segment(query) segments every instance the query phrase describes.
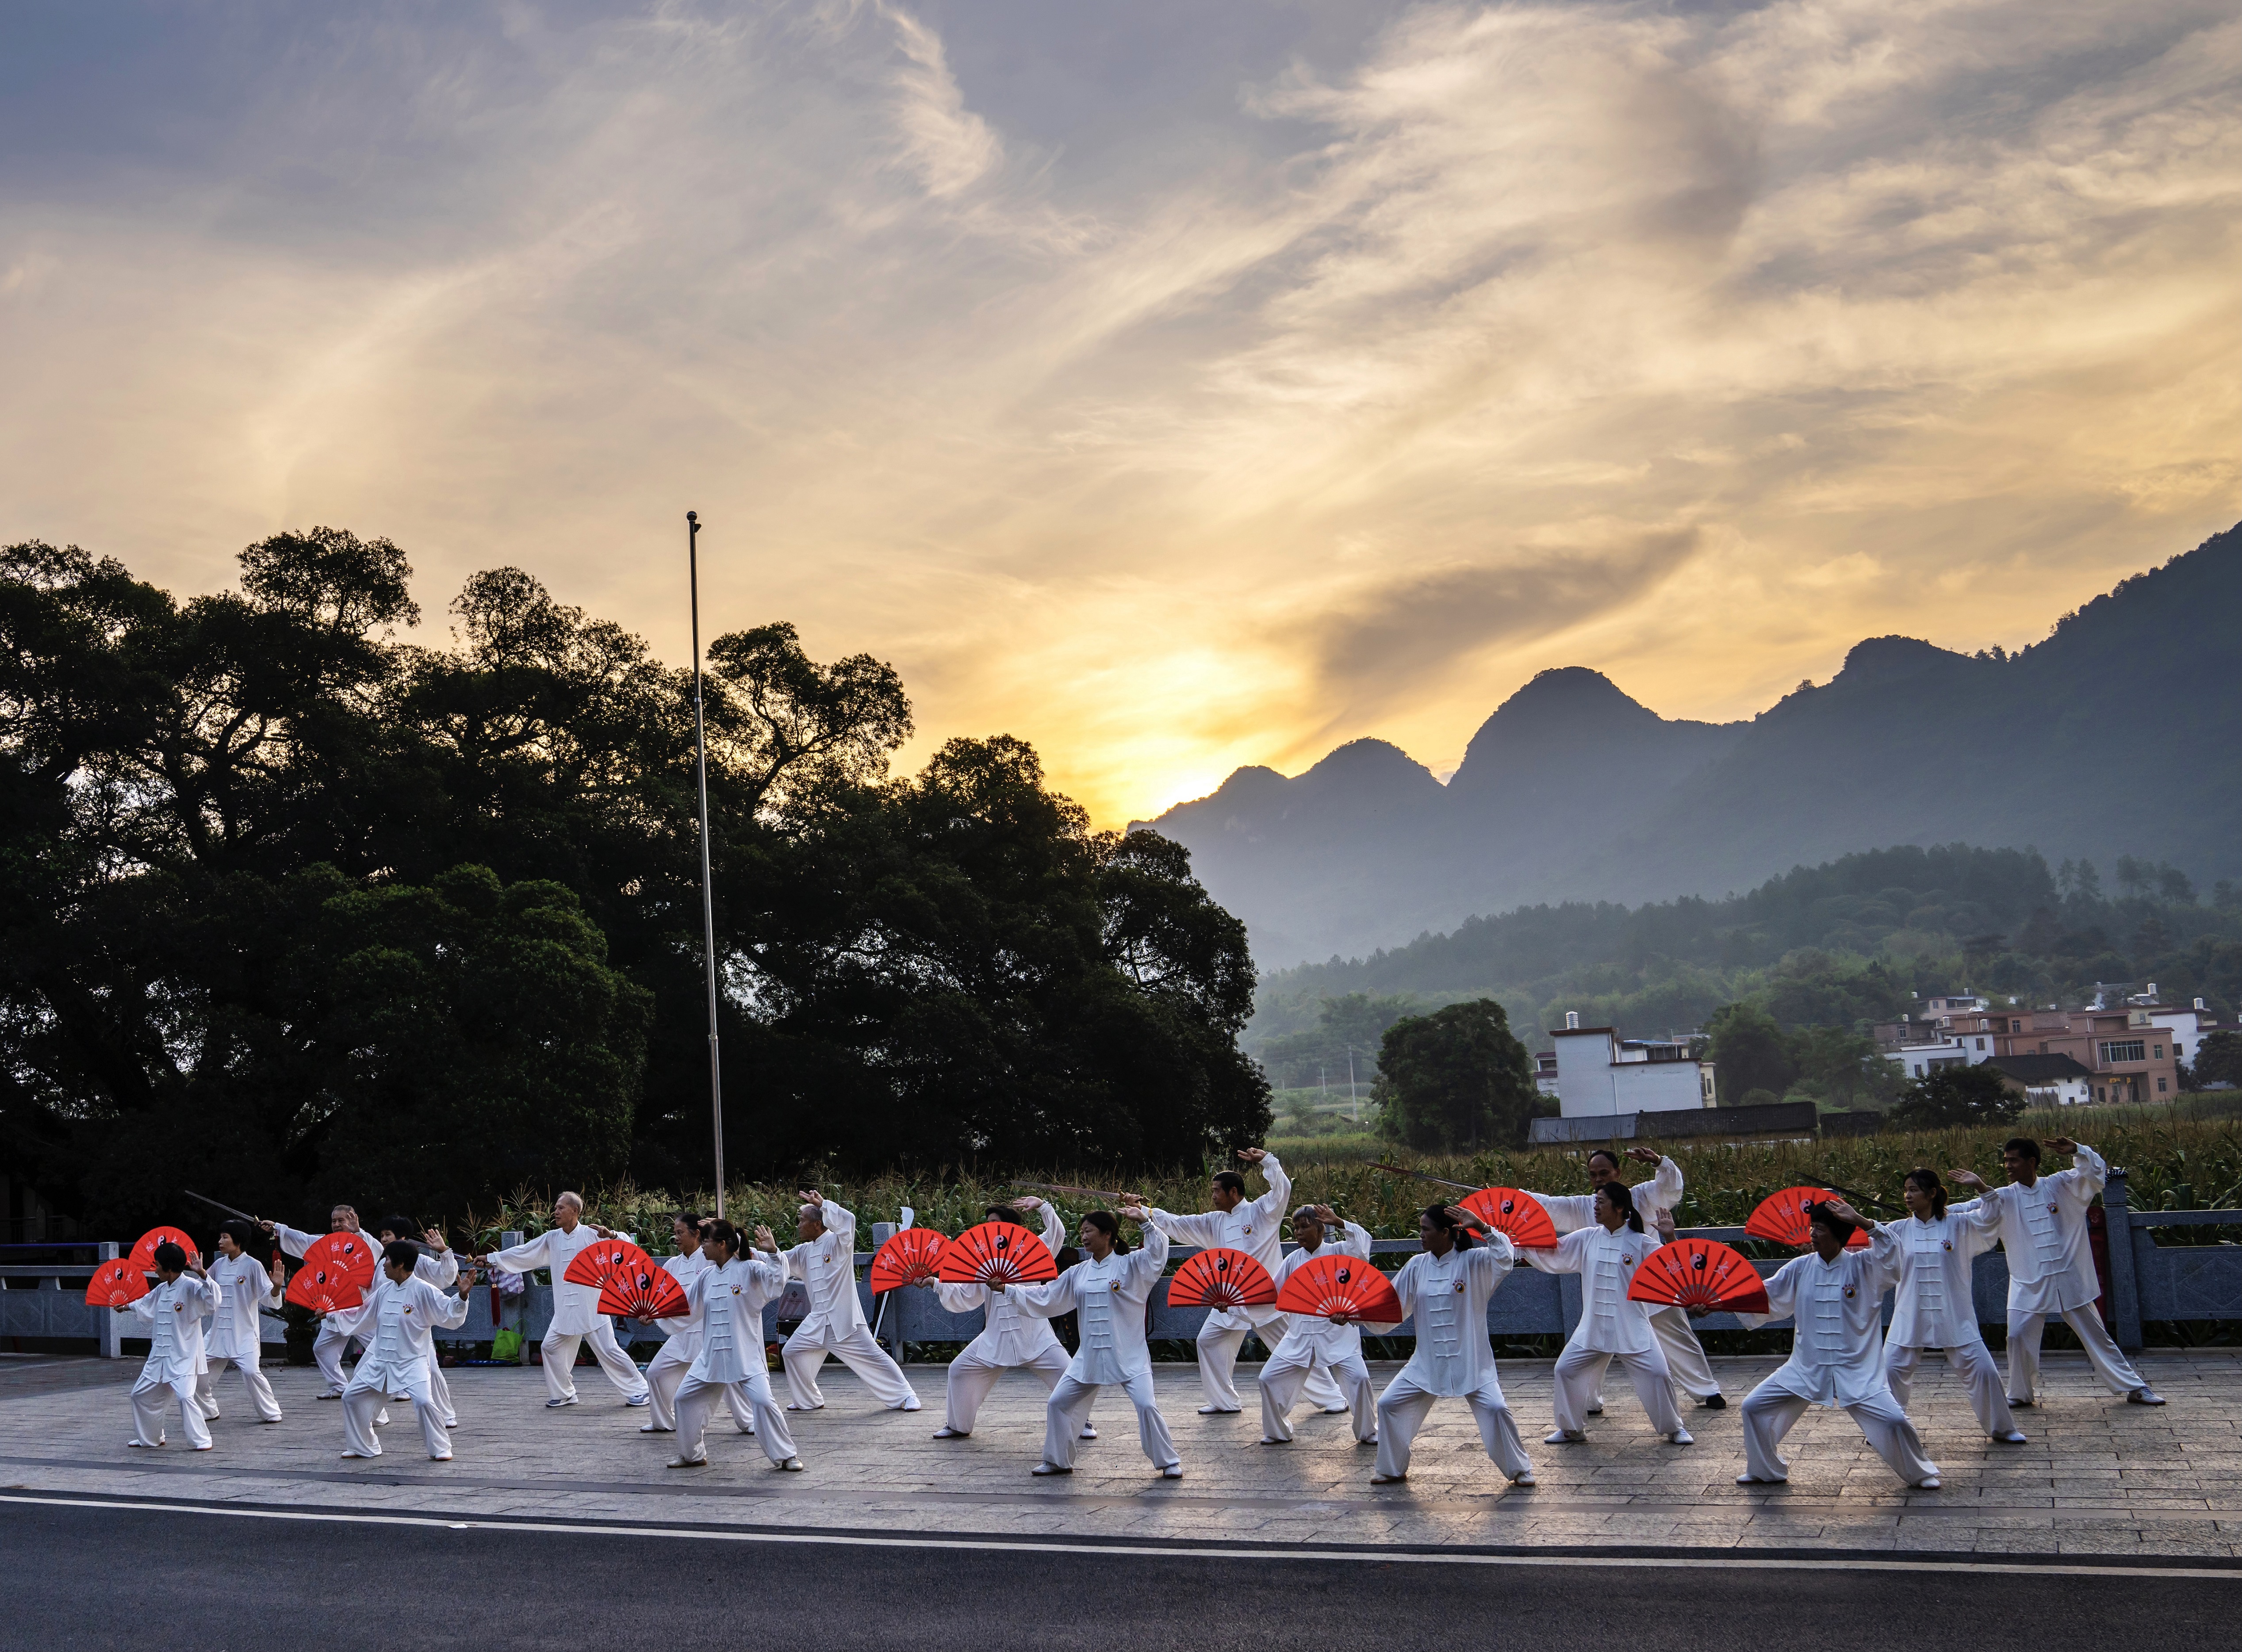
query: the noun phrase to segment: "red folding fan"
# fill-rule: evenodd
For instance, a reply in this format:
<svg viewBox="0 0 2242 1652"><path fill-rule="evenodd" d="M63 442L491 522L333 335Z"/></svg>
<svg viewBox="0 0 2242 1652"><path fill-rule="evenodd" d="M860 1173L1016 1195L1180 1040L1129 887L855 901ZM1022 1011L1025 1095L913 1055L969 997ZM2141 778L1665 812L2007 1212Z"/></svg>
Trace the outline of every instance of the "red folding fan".
<svg viewBox="0 0 2242 1652"><path fill-rule="evenodd" d="M654 1265L648 1252L633 1242L623 1239L601 1239L578 1252L565 1269L561 1279L569 1284L603 1288L611 1276L626 1269L634 1273Z"/></svg>
<svg viewBox="0 0 2242 1652"><path fill-rule="evenodd" d="M672 1273L641 1252L641 1261L611 1269L602 1283L597 1306L599 1313L643 1320L682 1317L690 1311L686 1292Z"/></svg>
<svg viewBox="0 0 2242 1652"><path fill-rule="evenodd" d="M1652 1250L1637 1269L1628 1293L1630 1299L1685 1308L1719 1308L1733 1312L1759 1313L1769 1312L1764 1284L1750 1260L1726 1244L1698 1238L1682 1238Z"/></svg>
<svg viewBox="0 0 2242 1652"><path fill-rule="evenodd" d="M1507 1236L1520 1248L1554 1249L1559 1242L1553 1222L1544 1207L1532 1194L1514 1188L1497 1186L1480 1190L1461 1201L1461 1207Z"/></svg>
<svg viewBox="0 0 2242 1652"><path fill-rule="evenodd" d="M1749 1236L1802 1248L1812 1244L1807 1206L1832 1198L1828 1190L1811 1186L1794 1186L1769 1196L1756 1206L1744 1226ZM1848 1243L1849 1248L1863 1247L1870 1244L1866 1228L1856 1228Z"/></svg>
<svg viewBox="0 0 2242 1652"><path fill-rule="evenodd" d="M146 1272L127 1257L100 1263L88 1286L85 1299L89 1306L121 1308L149 1293Z"/></svg>
<svg viewBox="0 0 2242 1652"><path fill-rule="evenodd" d="M869 1288L876 1295L909 1286L924 1283L937 1278L948 1247L943 1235L932 1228L904 1227L890 1236L874 1257L869 1273Z"/></svg>
<svg viewBox="0 0 2242 1652"><path fill-rule="evenodd" d="M936 1275L943 1283L1031 1284L1050 1281L1057 1277L1057 1269L1051 1252L1037 1236L1021 1226L999 1221L984 1223L968 1229L945 1245Z"/></svg>
<svg viewBox="0 0 2242 1652"><path fill-rule="evenodd" d="M1276 1298L1273 1306L1286 1312L1327 1319L1343 1313L1352 1320L1376 1324L1398 1324L1406 1316L1387 1277L1370 1262L1353 1256L1317 1256L1294 1270Z"/></svg>
<svg viewBox="0 0 2242 1652"><path fill-rule="evenodd" d="M1219 1311L1275 1303L1278 1295L1276 1285L1265 1268L1250 1254L1234 1249L1218 1247L1204 1250L1185 1261L1169 1282L1167 1301L1171 1307L1205 1306Z"/></svg>
<svg viewBox="0 0 2242 1652"><path fill-rule="evenodd" d="M319 1313L331 1313L357 1307L374 1279L376 1251L373 1241L364 1233L335 1232L321 1236L308 1245L301 1263L288 1284L285 1297Z"/></svg>
<svg viewBox="0 0 2242 1652"><path fill-rule="evenodd" d="M154 1252L160 1244L169 1242L176 1245L191 1258L197 1254L197 1246L190 1236L178 1227L161 1226L149 1231L139 1239L128 1254L128 1259L144 1272L155 1270Z"/></svg>

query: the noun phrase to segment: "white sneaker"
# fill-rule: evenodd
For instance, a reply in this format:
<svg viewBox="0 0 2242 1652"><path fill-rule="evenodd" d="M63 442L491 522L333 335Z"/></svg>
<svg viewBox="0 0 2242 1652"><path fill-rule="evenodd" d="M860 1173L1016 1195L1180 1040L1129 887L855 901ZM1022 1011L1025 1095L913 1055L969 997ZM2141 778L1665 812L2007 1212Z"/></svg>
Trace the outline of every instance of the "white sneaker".
<svg viewBox="0 0 2242 1652"><path fill-rule="evenodd" d="M683 1468L708 1466L708 1460L704 1450L689 1455L681 1454L669 1461L667 1466L671 1468Z"/></svg>
<svg viewBox="0 0 2242 1652"><path fill-rule="evenodd" d="M1759 1484L1787 1484L1787 1476L1770 1480L1763 1480L1747 1473L1736 1476L1735 1483L1741 1486L1747 1486Z"/></svg>
<svg viewBox="0 0 2242 1652"><path fill-rule="evenodd" d="M1555 1445L1579 1443L1584 1440L1585 1435L1583 1431L1558 1428L1545 1437L1544 1444Z"/></svg>
<svg viewBox="0 0 2242 1652"><path fill-rule="evenodd" d="M897 1408L905 1413L915 1413L923 1409L922 1403L915 1395L901 1404Z"/></svg>
<svg viewBox="0 0 2242 1652"><path fill-rule="evenodd" d="M628 1407L643 1407L650 1405L650 1396L643 1393L634 1397L627 1397L622 1403Z"/></svg>
<svg viewBox="0 0 2242 1652"><path fill-rule="evenodd" d="M578 1396L571 1395L564 1398L550 1399L545 1403L547 1408L560 1408L574 1406L580 1403Z"/></svg>
<svg viewBox="0 0 2242 1652"><path fill-rule="evenodd" d="M671 1434L675 1432L675 1428L662 1427L655 1423L651 1422L641 1426L640 1432L643 1434Z"/></svg>
<svg viewBox="0 0 2242 1652"><path fill-rule="evenodd" d="M779 1471L797 1473L804 1471L804 1465L798 1456L789 1458L774 1467Z"/></svg>
<svg viewBox="0 0 2242 1652"><path fill-rule="evenodd" d="M1995 1442L2007 1444L2017 1444L2027 1443L2028 1437L2020 1430L2011 1429L2004 1433L1996 1434L1990 1436Z"/></svg>
<svg viewBox="0 0 2242 1652"><path fill-rule="evenodd" d="M1045 1476L1071 1474L1073 1471L1071 1467L1044 1461L1040 1462L1030 1470L1031 1474L1037 1476Z"/></svg>
<svg viewBox="0 0 2242 1652"><path fill-rule="evenodd" d="M943 1440L970 1437L970 1431L955 1429L946 1425L935 1432L931 1438L937 1440Z"/></svg>
<svg viewBox="0 0 2242 1652"><path fill-rule="evenodd" d="M450 1461L453 1460L452 1454L446 1453L440 1455L432 1454L430 1458L431 1461Z"/></svg>
<svg viewBox="0 0 2242 1652"><path fill-rule="evenodd" d="M1085 1423L1079 1432L1078 1438L1086 1440L1093 1440L1099 1438L1098 1432L1092 1424Z"/></svg>
<svg viewBox="0 0 2242 1652"><path fill-rule="evenodd" d="M1371 1479L1371 1484L1377 1485L1396 1483L1406 1481L1406 1472L1393 1474L1374 1474Z"/></svg>
<svg viewBox="0 0 2242 1652"><path fill-rule="evenodd" d="M1180 1480L1185 1473L1180 1463L1170 1465L1159 1471L1159 1477L1170 1480Z"/></svg>
<svg viewBox="0 0 2242 1652"><path fill-rule="evenodd" d="M1934 1474L1924 1479L1916 1484L1916 1489L1930 1490L1941 1489L1942 1482L1939 1477Z"/></svg>
<svg viewBox="0 0 2242 1652"><path fill-rule="evenodd" d="M1668 1437L1671 1443L1679 1446L1686 1446L1694 1444L1694 1438L1685 1427Z"/></svg>
<svg viewBox="0 0 2242 1652"><path fill-rule="evenodd" d="M1210 1403L1198 1407L1198 1414L1205 1415L1239 1414L1239 1408L1222 1407Z"/></svg>
<svg viewBox="0 0 2242 1652"><path fill-rule="evenodd" d="M1287 1445L1292 1441L1265 1434L1259 1440L1259 1444L1265 1447L1270 1446Z"/></svg>
<svg viewBox="0 0 2242 1652"><path fill-rule="evenodd" d="M1534 1487L1538 1483L1534 1473L1529 1470L1514 1477L1512 1481L1514 1485L1523 1487Z"/></svg>

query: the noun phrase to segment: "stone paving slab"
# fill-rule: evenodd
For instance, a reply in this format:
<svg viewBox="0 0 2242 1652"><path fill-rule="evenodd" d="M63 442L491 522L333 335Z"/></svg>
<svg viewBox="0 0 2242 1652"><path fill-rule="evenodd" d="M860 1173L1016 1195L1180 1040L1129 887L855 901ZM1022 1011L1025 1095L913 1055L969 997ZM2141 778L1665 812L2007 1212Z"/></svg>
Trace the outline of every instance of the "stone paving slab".
<svg viewBox="0 0 2242 1652"><path fill-rule="evenodd" d="M836 1362L821 1378L829 1407L791 1420L807 1472L780 1475L720 1413L708 1435L712 1467L669 1471L673 1436L640 1434L647 1413L625 1407L595 1368L577 1372L581 1406L548 1413L536 1369L457 1367L447 1373L462 1419L451 1463L429 1462L402 1404L378 1461L343 1461L339 1406L316 1400L316 1372L268 1367L286 1415L279 1426L258 1425L233 1375L221 1377L215 1451L150 1453L129 1449L124 1386L135 1362L74 1362L64 1380L0 1382L0 1485L9 1489L474 1516L507 1515L806 1528L1366 1545L1817 1549L2242 1557L2242 1355L2214 1350L2149 1353L2144 1371L2172 1403L2160 1410L2128 1406L2100 1388L2081 1356L2048 1356L2044 1407L2018 1414L2030 1444L1997 1447L1977 1433L1961 1384L1935 1361L1917 1379L1914 1414L1945 1482L1936 1493L1900 1487L1843 1412L1811 1410L1786 1442L1793 1478L1786 1487L1737 1487L1743 1457L1736 1400L1779 1362L1770 1358L1715 1360L1731 1408L1688 1414L1696 1445L1678 1448L1655 1436L1623 1383L1583 1445L1550 1447L1550 1362L1502 1361L1501 1378L1538 1469L1538 1488L1508 1487L1487 1460L1467 1408L1442 1403L1427 1418L1406 1485L1372 1487L1373 1450L1353 1441L1347 1418L1297 1410L1293 1445L1262 1447L1252 1368L1239 1371L1244 1414L1205 1418L1194 1367L1160 1367L1156 1387L1186 1468L1181 1482L1154 1478L1122 1395L1102 1394L1093 1411L1104 1437L1083 1445L1072 1477L1038 1481L1044 1392L1023 1373L1001 1380L970 1439L937 1443L943 1370L910 1369L926 1407L915 1414L880 1410Z"/></svg>

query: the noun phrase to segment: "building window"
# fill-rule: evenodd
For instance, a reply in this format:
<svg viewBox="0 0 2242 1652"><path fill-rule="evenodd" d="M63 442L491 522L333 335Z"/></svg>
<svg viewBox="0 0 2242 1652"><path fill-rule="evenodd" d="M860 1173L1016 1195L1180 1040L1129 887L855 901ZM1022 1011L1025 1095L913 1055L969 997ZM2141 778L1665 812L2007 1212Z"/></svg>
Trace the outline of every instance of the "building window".
<svg viewBox="0 0 2242 1652"><path fill-rule="evenodd" d="M2159 1076L2157 1082L2158 1094L2165 1093L2167 1089L2167 1081L2164 1077Z"/></svg>
<svg viewBox="0 0 2242 1652"><path fill-rule="evenodd" d="M2112 1041L2103 1041L2100 1047L2103 1064L2106 1065L2125 1063L2136 1063L2146 1060L2145 1043L2140 1040Z"/></svg>
<svg viewBox="0 0 2242 1652"><path fill-rule="evenodd" d="M1976 1041L1976 1049L1982 1052L1986 1047L1985 1038L1978 1038Z"/></svg>
<svg viewBox="0 0 2242 1652"><path fill-rule="evenodd" d="M2153 1047L2153 1058L2158 1060L2163 1060L2165 1052L2163 1045L2158 1044Z"/></svg>
<svg viewBox="0 0 2242 1652"><path fill-rule="evenodd" d="M2095 1093L2098 1103L2106 1103L2108 1097L2107 1087L2097 1087Z"/></svg>

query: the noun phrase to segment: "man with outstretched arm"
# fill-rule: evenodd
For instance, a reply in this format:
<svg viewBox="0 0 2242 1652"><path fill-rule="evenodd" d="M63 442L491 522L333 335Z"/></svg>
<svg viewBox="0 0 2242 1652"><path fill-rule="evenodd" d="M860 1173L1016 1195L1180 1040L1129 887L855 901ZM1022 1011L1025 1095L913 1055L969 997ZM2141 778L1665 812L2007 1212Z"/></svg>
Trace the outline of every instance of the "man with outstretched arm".
<svg viewBox="0 0 2242 1652"><path fill-rule="evenodd" d="M1996 1189L1966 1169L1949 1172L1957 1185L1982 1190L1982 1199L2000 1206L2000 1236L2009 1266L2007 1398L2010 1407L2031 1407L2037 1403L2040 1350L2046 1319L2058 1314L2078 1336L2096 1371L2109 1388L2137 1405L2160 1406L2165 1403L2117 1346L2096 1306L2102 1291L2090 1246L2087 1211L2106 1182L2107 1165L2093 1149L2066 1137L2051 1138L2045 1146L2073 1156L2073 1168L2049 1176L2040 1175L2041 1143L2019 1135L2003 1147L2010 1184Z"/></svg>
<svg viewBox="0 0 2242 1652"><path fill-rule="evenodd" d="M1285 1223L1292 1183L1276 1154L1262 1147L1235 1150L1239 1161L1259 1169L1269 1185L1259 1199L1246 1200L1245 1177L1234 1169L1218 1172L1212 1179L1209 1212L1186 1216L1149 1206L1149 1219L1175 1245L1245 1252L1273 1276L1282 1260ZM1266 1306L1211 1312L1197 1334L1196 1349L1205 1400L1199 1414L1230 1414L1243 1409L1233 1378L1238 1357L1249 1332L1269 1326L1268 1338L1280 1337L1286 1316ZM1346 1412L1347 1400L1327 1370L1311 1372L1305 1388L1306 1396L1325 1412ZM1130 1194L1129 1201L1142 1205L1141 1195Z"/></svg>
<svg viewBox="0 0 2242 1652"><path fill-rule="evenodd" d="M801 1190L797 1231L800 1242L783 1254L789 1277L803 1279L812 1308L781 1351L789 1392L789 1411L807 1412L822 1408L826 1402L815 1378L829 1352L839 1357L886 1408L908 1412L921 1410L921 1401L898 1365L874 1340L857 1293L855 1254L856 1217L812 1187Z"/></svg>
<svg viewBox="0 0 2242 1652"><path fill-rule="evenodd" d="M646 1407L650 1401L646 1380L616 1340L611 1320L598 1311L599 1288L566 1282L564 1273L577 1255L603 1238L634 1241L633 1235L583 1221L584 1201L577 1192L562 1192L556 1199L550 1228L522 1245L493 1252L480 1259L485 1265L520 1274L542 1267L550 1271L554 1296L553 1320L540 1346L548 1394L547 1408L574 1406L579 1402L572 1373L579 1346L587 1340L600 1367L624 1397L626 1407Z"/></svg>

